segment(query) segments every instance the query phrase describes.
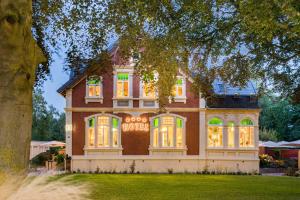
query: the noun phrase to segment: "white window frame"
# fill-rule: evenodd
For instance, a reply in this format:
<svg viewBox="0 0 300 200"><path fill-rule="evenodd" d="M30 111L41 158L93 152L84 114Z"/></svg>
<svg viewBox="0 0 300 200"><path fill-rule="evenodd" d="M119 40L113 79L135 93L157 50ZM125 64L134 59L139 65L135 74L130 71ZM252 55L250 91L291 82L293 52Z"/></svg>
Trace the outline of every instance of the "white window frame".
<svg viewBox="0 0 300 200"><path fill-rule="evenodd" d="M159 104L157 100L158 96L158 92L155 88L155 92L154 97L152 97L144 96L144 86L145 84L141 77L139 85L139 99L140 99L139 103L139 107L142 108L158 108L159 106ZM154 102L154 106L152 107L148 106L144 106L144 101L151 101L153 100ZM155 79L158 79L158 73L154 72L154 75Z"/></svg>
<svg viewBox="0 0 300 200"><path fill-rule="evenodd" d="M241 149L255 149L256 147L256 132L255 128L256 130L255 124L253 119L249 117L245 117L241 119L238 124L238 147ZM241 133L240 129L244 127L252 127L253 129L253 146L240 146L240 139ZM248 119L252 121L253 125L241 125L241 122L246 119L247 119Z"/></svg>
<svg viewBox="0 0 300 200"><path fill-rule="evenodd" d="M119 117L115 115L107 114L97 114L86 117L85 116L84 122L85 120L85 150L94 149L120 149L122 148L121 141L121 130L122 118ZM109 117L109 137L108 139L109 145L108 147L104 147L102 146L98 147L98 117ZM94 146L89 146L88 141L89 143L89 138L88 131L89 125L88 123L90 118L94 118L95 119L94 130ZM112 118L114 118L118 119L119 124L118 125L118 145L116 146L113 145L113 143Z"/></svg>
<svg viewBox="0 0 300 200"><path fill-rule="evenodd" d="M176 81L177 82L178 79L182 79L182 96L178 96L177 93L177 83L175 83L174 87L176 88L176 96L174 96L174 102L179 102L186 103L187 98L186 95L186 78L185 76L181 76L179 75L175 77L177 78ZM171 102L171 97L170 99L170 104Z"/></svg>
<svg viewBox="0 0 300 200"><path fill-rule="evenodd" d="M88 77L86 77L86 88L85 103L88 104L90 102L96 102L103 103L103 80L101 76L99 76L99 84L91 84L94 86L99 86L100 88L100 92L99 96L89 96L89 90ZM99 75L94 75L97 76Z"/></svg>
<svg viewBox="0 0 300 200"><path fill-rule="evenodd" d="M161 114L150 118L150 150L155 149L163 149L161 150L167 149L181 150L185 151L187 150L186 141L186 118L182 116L176 114L172 114L168 113L170 114ZM161 118L163 118L164 117L172 117L174 121L173 126L174 133L173 134L173 146L171 147L163 147L162 144L161 124ZM176 146L177 142L177 135L176 130L177 132L176 122L176 118L181 118L179 119L183 120L182 134L182 147L178 147ZM154 119L157 119L155 118L159 118L158 125L158 146L156 147L153 146L154 135L154 131L155 127L153 125Z"/></svg>
<svg viewBox="0 0 300 200"><path fill-rule="evenodd" d="M114 73L113 87L113 107L116 108L132 108L133 106L133 74L134 70L133 67L129 66L114 66L114 70L113 75ZM117 74L119 73L128 73L128 97L118 97L117 94ZM118 101L122 101L123 100L127 100L128 102L128 106L118 106Z"/></svg>
<svg viewBox="0 0 300 200"><path fill-rule="evenodd" d="M214 117L209 118L207 122L206 121L207 127L206 126L207 136L206 135L207 142L207 148L210 149L223 149L224 147L225 140L226 140L228 139L224 137L225 128L226 128L228 127L224 125L224 119L220 118L222 117L216 116L212 116ZM209 146L209 127L222 127L222 145L220 146ZM217 118L221 120L223 124L221 125L213 125L209 124L210 120L214 119L212 118Z"/></svg>

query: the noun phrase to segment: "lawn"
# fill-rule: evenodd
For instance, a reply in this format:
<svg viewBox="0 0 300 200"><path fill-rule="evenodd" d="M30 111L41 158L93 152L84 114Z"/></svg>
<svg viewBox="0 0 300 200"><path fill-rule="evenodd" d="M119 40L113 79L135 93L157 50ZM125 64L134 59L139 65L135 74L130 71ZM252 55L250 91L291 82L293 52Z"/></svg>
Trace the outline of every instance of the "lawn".
<svg viewBox="0 0 300 200"><path fill-rule="evenodd" d="M185 200L201 199L210 200L214 199L223 200L234 200L238 199L249 200L267 200L271 199L282 200L300 200L300 178L290 177L277 177L255 176L211 175L198 175L186 174L170 175L148 174L136 174L132 175L128 174L77 174L71 175L62 179L70 183L74 183L80 184L84 183L88 185L89 195L91 199L118 200L153 200L178 200L176 199Z"/></svg>

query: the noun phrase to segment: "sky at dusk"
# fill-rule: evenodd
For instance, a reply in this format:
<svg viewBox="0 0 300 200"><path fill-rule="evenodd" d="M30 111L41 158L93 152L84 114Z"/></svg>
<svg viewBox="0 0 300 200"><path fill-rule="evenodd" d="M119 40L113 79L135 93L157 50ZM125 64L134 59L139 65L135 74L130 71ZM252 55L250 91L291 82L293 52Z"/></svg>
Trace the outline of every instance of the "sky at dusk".
<svg viewBox="0 0 300 200"><path fill-rule="evenodd" d="M44 95L46 102L47 100L48 105L52 105L56 108L61 112L65 111L64 110L65 104L65 100L63 96L56 92L58 88L64 84L69 78L69 77L68 73L63 70L64 54L60 55L55 55L54 57L54 61L51 65L50 67L51 73L50 77L44 82L43 87Z"/></svg>

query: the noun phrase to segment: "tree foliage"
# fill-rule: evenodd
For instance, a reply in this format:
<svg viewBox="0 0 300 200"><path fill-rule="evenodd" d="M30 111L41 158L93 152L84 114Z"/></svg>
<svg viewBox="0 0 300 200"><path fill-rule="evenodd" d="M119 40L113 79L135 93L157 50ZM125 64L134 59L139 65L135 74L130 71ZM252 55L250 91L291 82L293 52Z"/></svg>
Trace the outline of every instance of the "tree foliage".
<svg viewBox="0 0 300 200"><path fill-rule="evenodd" d="M160 75L157 85L162 99L169 96L179 66L188 74L192 74L195 80L194 88L201 91L204 96L212 95L212 82L217 78L233 85L242 87L251 79L260 80L260 87L261 91L270 85L277 91L286 96L290 95L295 102L300 101L300 71L299 67L300 43L300 3L296 0L287 0L283 1L275 0L258 1L254 0L243 1L239 0L218 0L206 1L202 0L186 1L179 0L169 1L150 1L138 0L134 1L122 0L44 0L36 1L34 5L36 12L37 27L42 26L44 37L55 49L62 45L69 48L69 52L88 58L93 58L105 49L110 38L117 38L123 56L127 57L133 52L141 52L141 58L137 64L138 73L150 75L155 69Z"/></svg>
<svg viewBox="0 0 300 200"><path fill-rule="evenodd" d="M33 112L32 135L32 140L36 140L45 141L53 140L64 141L65 139L65 114L63 113L59 113L56 108L52 106L48 106L43 96L43 93L41 89L37 88L34 92L33 97Z"/></svg>
<svg viewBox="0 0 300 200"><path fill-rule="evenodd" d="M271 132L276 132L272 134L277 136L277 140L283 140L290 141L300 139L300 104L292 104L288 99L284 99L277 97L269 97L265 96L260 99L260 105L262 109L260 116L259 122L261 131L269 132L268 137L272 139L273 136L269 137ZM266 134L259 134L262 136L266 136Z"/></svg>

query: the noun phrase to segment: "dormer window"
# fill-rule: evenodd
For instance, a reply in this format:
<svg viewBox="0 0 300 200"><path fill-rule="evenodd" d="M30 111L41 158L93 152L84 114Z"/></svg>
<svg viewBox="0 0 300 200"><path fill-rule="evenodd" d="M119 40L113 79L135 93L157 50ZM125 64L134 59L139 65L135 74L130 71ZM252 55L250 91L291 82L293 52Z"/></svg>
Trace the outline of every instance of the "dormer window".
<svg viewBox="0 0 300 200"><path fill-rule="evenodd" d="M172 93L175 102L182 102L186 103L186 82L184 77L182 76L177 76L176 84L173 86Z"/></svg>
<svg viewBox="0 0 300 200"><path fill-rule="evenodd" d="M100 76L95 75L87 77L86 84L86 95L85 100L86 98L86 103L91 102L103 102L102 84L102 79Z"/></svg>

